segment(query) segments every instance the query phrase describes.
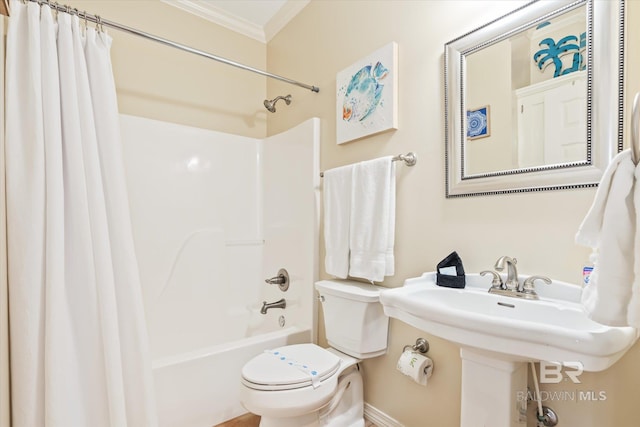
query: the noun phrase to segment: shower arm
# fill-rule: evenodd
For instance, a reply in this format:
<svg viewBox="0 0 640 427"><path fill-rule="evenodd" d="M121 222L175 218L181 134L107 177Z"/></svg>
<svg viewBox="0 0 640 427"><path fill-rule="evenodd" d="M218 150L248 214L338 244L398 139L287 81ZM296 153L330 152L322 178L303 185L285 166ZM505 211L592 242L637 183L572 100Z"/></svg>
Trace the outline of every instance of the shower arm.
<svg viewBox="0 0 640 427"><path fill-rule="evenodd" d="M249 66L206 52L160 37L99 17L101 16L89 14L85 11L81 12L76 8L72 8L67 5L63 5L47 0L27 0L41 5L45 4L54 10L65 13L74 14L80 18L96 24L99 28L105 26L150 40L213 60L271 78L275 79L310 90L313 92L319 92L319 87L306 84L278 75L274 74Z"/></svg>
<svg viewBox="0 0 640 427"><path fill-rule="evenodd" d="M275 103L279 100L285 100L285 102L288 106L291 102L291 95L286 95L288 96L278 96L270 101L271 103L275 105Z"/></svg>

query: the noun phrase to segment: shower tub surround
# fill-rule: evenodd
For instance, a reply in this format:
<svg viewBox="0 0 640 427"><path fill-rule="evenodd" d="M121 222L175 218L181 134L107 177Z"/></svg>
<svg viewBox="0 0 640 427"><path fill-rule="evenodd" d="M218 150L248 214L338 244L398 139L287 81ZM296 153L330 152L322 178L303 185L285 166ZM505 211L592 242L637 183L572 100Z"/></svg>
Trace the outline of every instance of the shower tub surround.
<svg viewBox="0 0 640 427"><path fill-rule="evenodd" d="M319 119L311 119L286 132L263 139L245 137L125 115L120 116L134 237L140 270L151 349L159 420L162 427L207 427L221 423L245 412L238 400L241 366L254 356L267 349L288 344L312 341L315 331L316 306L313 302L313 284L318 278L317 255L318 241ZM283 293L276 286L265 284L265 279L276 275L279 268L287 268L291 281L289 290ZM263 301L271 302L286 298L287 309L270 309L265 316L259 313Z"/></svg>

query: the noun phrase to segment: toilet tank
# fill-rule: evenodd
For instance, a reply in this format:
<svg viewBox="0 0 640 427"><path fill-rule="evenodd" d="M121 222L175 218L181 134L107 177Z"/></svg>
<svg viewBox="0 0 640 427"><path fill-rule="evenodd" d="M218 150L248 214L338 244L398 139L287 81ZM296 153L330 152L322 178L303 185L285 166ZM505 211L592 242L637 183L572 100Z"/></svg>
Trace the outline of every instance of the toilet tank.
<svg viewBox="0 0 640 427"><path fill-rule="evenodd" d="M344 353L360 359L375 357L386 353L389 318L384 313L382 305L379 300L380 291L386 288L355 281L343 280L326 280L317 282L315 286L319 294L323 309L326 337L330 346Z"/></svg>

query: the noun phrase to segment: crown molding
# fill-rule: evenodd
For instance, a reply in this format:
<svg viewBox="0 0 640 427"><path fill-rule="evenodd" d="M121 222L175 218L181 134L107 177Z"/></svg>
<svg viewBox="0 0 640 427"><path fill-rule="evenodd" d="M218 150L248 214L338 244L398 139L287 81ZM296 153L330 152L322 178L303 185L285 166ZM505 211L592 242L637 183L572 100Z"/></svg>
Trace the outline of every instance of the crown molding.
<svg viewBox="0 0 640 427"><path fill-rule="evenodd" d="M256 24L250 22L202 0L161 0L162 2L190 13L231 30L239 33L266 44L266 40L263 28Z"/></svg>
<svg viewBox="0 0 640 427"><path fill-rule="evenodd" d="M282 28L307 6L310 0L288 0L281 9L279 9L275 15L265 24L264 29L265 38L268 43Z"/></svg>
<svg viewBox="0 0 640 427"><path fill-rule="evenodd" d="M266 43L274 36L294 17L308 4L310 0L288 0L265 25L264 27L237 16L204 0L160 0L164 3L173 6L231 30L261 42Z"/></svg>

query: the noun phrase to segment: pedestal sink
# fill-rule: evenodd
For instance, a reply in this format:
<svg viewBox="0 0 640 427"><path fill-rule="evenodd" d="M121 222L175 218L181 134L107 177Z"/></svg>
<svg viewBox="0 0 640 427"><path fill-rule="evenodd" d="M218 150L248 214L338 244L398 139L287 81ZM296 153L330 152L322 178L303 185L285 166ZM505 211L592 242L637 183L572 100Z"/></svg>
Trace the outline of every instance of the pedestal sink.
<svg viewBox="0 0 640 427"><path fill-rule="evenodd" d="M380 297L386 314L428 333L461 345L462 371L462 399L461 427L518 427L526 425L526 399L518 399L527 393L527 361L552 361L579 366L585 371L602 371L614 364L634 343L638 336L637 330L630 327L609 327L590 320L580 304L581 287L555 280L549 285L538 285L539 300L528 300L488 293L492 279L475 274L466 274L466 286L463 290L436 286L436 274L432 272L406 280L403 286L382 291ZM522 283L528 276L519 275L519 279Z"/></svg>

